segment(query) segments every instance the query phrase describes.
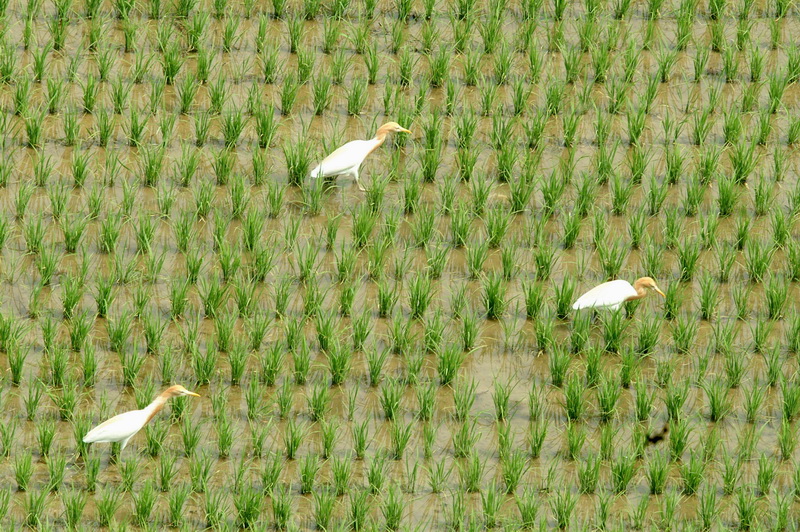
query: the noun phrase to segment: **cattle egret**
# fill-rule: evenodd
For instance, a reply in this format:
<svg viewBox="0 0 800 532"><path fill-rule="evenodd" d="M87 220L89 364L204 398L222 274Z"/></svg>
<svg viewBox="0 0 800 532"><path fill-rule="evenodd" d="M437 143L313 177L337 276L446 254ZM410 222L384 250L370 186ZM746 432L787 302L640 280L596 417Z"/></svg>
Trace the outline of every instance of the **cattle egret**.
<svg viewBox="0 0 800 532"><path fill-rule="evenodd" d="M170 398L185 395L200 397L197 393L192 392L179 385L175 385L168 388L144 409L126 412L113 417L102 423L87 433L82 440L86 443L107 442L121 442L120 452L125 448L129 440L151 420L163 407Z"/></svg>
<svg viewBox="0 0 800 532"><path fill-rule="evenodd" d="M346 143L326 157L322 162L311 171L310 176L314 178L342 175L349 175L354 178L360 190L365 191L359 180L359 168L366 157L384 143L389 133L411 133L410 131L402 127L397 122L388 122L380 127L373 138L369 140L357 140Z"/></svg>
<svg viewBox="0 0 800 532"><path fill-rule="evenodd" d="M665 295L658 287L653 279L649 277L643 277L636 280L633 285L624 280L616 280L604 283L592 289L584 294L573 304L572 308L576 310L587 308L607 308L613 310L618 309L624 302L639 299L645 297L648 289L652 289L665 298Z"/></svg>

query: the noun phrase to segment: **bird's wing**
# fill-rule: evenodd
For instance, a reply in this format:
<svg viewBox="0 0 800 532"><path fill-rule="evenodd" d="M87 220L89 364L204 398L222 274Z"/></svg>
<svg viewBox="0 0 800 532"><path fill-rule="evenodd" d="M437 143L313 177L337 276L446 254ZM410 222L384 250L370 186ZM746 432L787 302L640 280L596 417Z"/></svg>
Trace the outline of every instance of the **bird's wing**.
<svg viewBox="0 0 800 532"><path fill-rule="evenodd" d="M615 280L601 284L585 293L576 300L572 308L576 310L586 308L609 307L617 307L630 297L638 295L633 287L628 281L622 280Z"/></svg>
<svg viewBox="0 0 800 532"><path fill-rule="evenodd" d="M86 443L105 442L113 442L122 440L128 438L140 430L146 421L146 412L143 410L135 410L120 414L109 419L99 425L87 433L82 440Z"/></svg>
<svg viewBox="0 0 800 532"><path fill-rule="evenodd" d="M375 148L375 140L355 140L347 143L340 147L324 158L322 162L316 167L311 172L312 177L317 177L338 175L346 173L359 166L367 155Z"/></svg>

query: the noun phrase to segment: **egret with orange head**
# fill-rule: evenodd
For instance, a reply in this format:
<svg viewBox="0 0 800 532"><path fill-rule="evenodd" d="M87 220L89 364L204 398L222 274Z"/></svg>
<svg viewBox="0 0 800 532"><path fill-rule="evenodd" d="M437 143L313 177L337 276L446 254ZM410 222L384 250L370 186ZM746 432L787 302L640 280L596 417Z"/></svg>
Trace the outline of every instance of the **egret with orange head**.
<svg viewBox="0 0 800 532"><path fill-rule="evenodd" d="M647 295L648 290L652 290L664 297L667 297L659 288L653 279L649 277L643 277L636 280L633 285L624 280L617 280L611 281L601 284L585 293L575 301L572 308L576 310L587 308L604 308L615 310L619 308L624 302L643 298Z"/></svg>
<svg viewBox="0 0 800 532"><path fill-rule="evenodd" d="M197 393L192 392L180 385L175 385L168 388L144 409L126 412L113 417L102 423L87 433L82 440L86 443L115 442L121 443L120 452L125 448L129 440L151 420L164 406L170 398L186 395L200 397Z"/></svg>
<svg viewBox="0 0 800 532"><path fill-rule="evenodd" d="M365 191L359 180L359 169L365 158L384 143L389 133L412 133L395 122L389 122L379 127L374 137L369 140L357 140L349 142L334 151L310 172L310 176L314 178L342 175L349 175L353 177L360 190Z"/></svg>

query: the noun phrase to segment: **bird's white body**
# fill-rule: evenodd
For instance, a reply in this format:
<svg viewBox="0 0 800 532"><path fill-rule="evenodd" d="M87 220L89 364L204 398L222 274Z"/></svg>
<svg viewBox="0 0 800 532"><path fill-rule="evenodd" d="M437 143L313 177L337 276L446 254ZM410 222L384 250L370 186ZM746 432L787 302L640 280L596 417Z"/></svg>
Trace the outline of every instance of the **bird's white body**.
<svg viewBox="0 0 800 532"><path fill-rule="evenodd" d="M573 309L578 310L586 308L604 308L614 310L618 309L624 302L630 299L637 298L639 295L634 287L628 281L622 280L613 280L599 285L584 294L576 300L572 307Z"/></svg>
<svg viewBox="0 0 800 532"><path fill-rule="evenodd" d="M120 451L124 449L131 438L145 426L163 407L170 398L185 395L200 397L198 394L189 391L182 386L176 384L160 394L156 399L143 409L126 412L110 418L87 433L83 438L83 443L106 443L119 442L121 446Z"/></svg>
<svg viewBox="0 0 800 532"><path fill-rule="evenodd" d="M113 417L99 425L86 434L83 440L86 443L100 443L121 442L121 450L124 449L128 442L151 418L153 403L144 409L126 412Z"/></svg>
<svg viewBox="0 0 800 532"><path fill-rule="evenodd" d="M359 173L360 167L366 157L385 142L387 134L400 132L407 133L411 132L395 122L390 122L383 125L378 129L374 138L367 140L357 140L348 142L334 151L320 162L310 173L311 178L329 177L341 175L348 175L353 177L360 189L364 190L359 180Z"/></svg>
<svg viewBox="0 0 800 532"><path fill-rule="evenodd" d="M316 178L343 175L351 175L354 179L358 180L360 167L366 157L380 145L382 141L378 139L372 139L368 140L357 140L349 142L337 149L329 155L318 165L311 171L310 176Z"/></svg>

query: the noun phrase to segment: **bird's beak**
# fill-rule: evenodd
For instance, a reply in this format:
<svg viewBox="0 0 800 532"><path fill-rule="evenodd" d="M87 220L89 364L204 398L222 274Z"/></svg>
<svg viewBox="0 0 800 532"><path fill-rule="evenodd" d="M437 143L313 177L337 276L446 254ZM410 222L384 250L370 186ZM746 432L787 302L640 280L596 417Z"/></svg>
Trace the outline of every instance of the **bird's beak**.
<svg viewBox="0 0 800 532"><path fill-rule="evenodd" d="M666 297L666 295L657 287L653 287L654 291L661 295L662 297Z"/></svg>
<svg viewBox="0 0 800 532"><path fill-rule="evenodd" d="M196 397L201 397L200 395L194 392L188 391L184 394L187 395L188 395Z"/></svg>
<svg viewBox="0 0 800 532"><path fill-rule="evenodd" d="M400 128L399 132L410 134L412 134L413 133L409 130L404 128Z"/></svg>

